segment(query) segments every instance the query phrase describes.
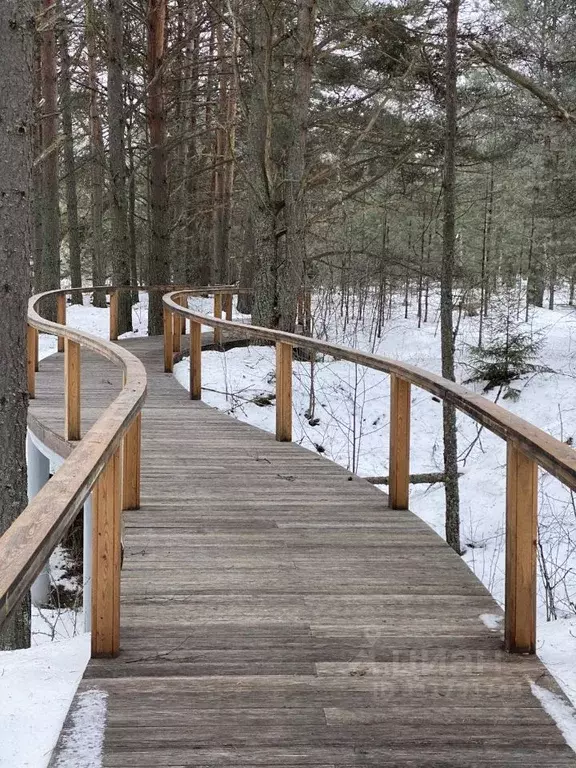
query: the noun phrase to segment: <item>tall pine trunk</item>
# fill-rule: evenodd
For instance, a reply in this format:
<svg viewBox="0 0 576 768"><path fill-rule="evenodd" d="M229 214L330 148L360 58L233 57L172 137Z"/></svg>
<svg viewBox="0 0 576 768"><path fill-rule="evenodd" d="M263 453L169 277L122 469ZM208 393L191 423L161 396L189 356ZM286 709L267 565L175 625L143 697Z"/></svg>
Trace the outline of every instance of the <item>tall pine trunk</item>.
<svg viewBox="0 0 576 768"><path fill-rule="evenodd" d="M99 101L99 87L97 73L97 43L94 4L93 0L86 0L86 39L88 59L89 117L90 123L90 176L92 275L93 285L100 286L104 285L106 280L106 263L103 239L104 179L104 152ZM94 306L106 307L106 296L103 291L94 292L93 300Z"/></svg>
<svg viewBox="0 0 576 768"><path fill-rule="evenodd" d="M150 173L149 184L150 206L150 241L148 257L148 280L151 285L167 284L170 277L169 246L168 197L166 148L166 122L163 75L165 48L165 31L167 8L167 0L149 0L148 11L148 20L147 83L148 87L147 113L150 148ZM163 331L162 296L154 292L150 296L148 323L148 335L160 335Z"/></svg>
<svg viewBox="0 0 576 768"><path fill-rule="evenodd" d="M441 303L440 307L441 333L442 375L448 379L455 381L453 310L453 278L456 250L456 233L455 229L456 209L456 157L457 125L457 45L459 0L449 0L447 7L446 78L445 144L443 186L443 245L441 279ZM445 473L446 541L455 551L460 552L460 533L456 411L451 403L443 401L444 469Z"/></svg>
<svg viewBox="0 0 576 768"><path fill-rule="evenodd" d="M125 112L123 88L123 12L124 0L108 0L108 108L110 187L111 242L113 283L118 286L130 285L130 258L127 228L127 209L124 130L125 124ZM131 293L126 291L119 294L118 331L122 334L132 330Z"/></svg>
<svg viewBox="0 0 576 768"><path fill-rule="evenodd" d="M281 329L293 332L295 328L297 302L304 280L304 269L306 257L305 171L311 88L313 69L313 51L316 11L316 0L299 0L296 33L296 48L292 102L291 108L292 128L292 135L288 153L285 188L286 256L279 270L279 325Z"/></svg>
<svg viewBox="0 0 576 768"><path fill-rule="evenodd" d="M43 0L43 12L40 17L39 24L41 36L42 142L42 234L43 238L42 261L42 290L58 289L60 285L60 227L59 204L59 169L58 118L56 41L56 0ZM50 317L55 319L55 302L50 300L44 308Z"/></svg>
<svg viewBox="0 0 576 768"><path fill-rule="evenodd" d="M27 395L26 362L26 309L30 286L30 265L32 253L32 143L34 127L33 92L34 3L29 0L3 0L0 5L0 79L2 86L0 101L0 156L3 160L0 177L0 273L2 277L2 321L0 325L0 476L0 537L18 516L27 503L26 445ZM30 601L27 597L0 631L0 649L24 648L30 646Z"/></svg>
<svg viewBox="0 0 576 768"><path fill-rule="evenodd" d="M80 235L79 229L75 157L72 118L71 68L68 35L68 23L61 1L59 7L62 15L59 34L61 70L61 113L62 117L63 153L66 194L66 202L68 234L70 281L72 287L80 287L82 283ZM80 294L71 294L72 303L82 304L82 298Z"/></svg>

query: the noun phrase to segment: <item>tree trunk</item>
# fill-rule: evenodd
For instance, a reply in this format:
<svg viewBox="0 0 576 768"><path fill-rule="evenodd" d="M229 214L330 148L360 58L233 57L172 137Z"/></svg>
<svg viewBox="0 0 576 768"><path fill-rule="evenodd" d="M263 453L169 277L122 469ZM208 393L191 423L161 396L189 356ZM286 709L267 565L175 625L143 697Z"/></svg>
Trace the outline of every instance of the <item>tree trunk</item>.
<svg viewBox="0 0 576 768"><path fill-rule="evenodd" d="M150 180L149 184L150 206L150 243L148 255L148 280L151 285L168 284L170 273L169 254L168 197L166 150L166 120L164 98L163 69L165 49L165 29L167 10L167 0L149 0L147 22L148 28L147 76L148 92L147 113L150 147ZM163 330L162 296L155 292L150 295L148 325L148 335L161 335Z"/></svg>
<svg viewBox="0 0 576 768"><path fill-rule="evenodd" d="M56 33L55 27L57 6L55 0L43 0L43 12L39 21L41 36L42 127L42 216L43 238L42 265L42 290L58 289L60 285L60 253L59 182L58 113L57 86ZM44 310L51 319L55 319L56 304L54 300L46 303Z"/></svg>
<svg viewBox="0 0 576 768"><path fill-rule="evenodd" d="M90 180L91 202L91 229L92 275L93 285L100 286L104 285L106 281L106 263L103 239L104 152L99 104L99 89L97 73L97 42L95 24L94 4L93 0L86 0L86 37L88 60L88 86L90 97L89 115L90 123ZM106 296L104 292L99 291L94 293L93 300L94 306L106 307Z"/></svg>
<svg viewBox="0 0 576 768"><path fill-rule="evenodd" d="M109 134L110 196L111 230L111 245L113 281L115 285L130 285L130 258L127 231L127 211L124 128L125 124L125 111L123 91L123 10L124 0L108 0L108 112ZM118 332L122 334L132 330L131 295L128 291L119 293Z"/></svg>
<svg viewBox="0 0 576 768"><path fill-rule="evenodd" d="M291 110L292 122L292 138L288 153L285 188L286 256L281 265L278 273L279 322L280 329L293 332L296 324L297 301L304 281L304 268L306 253L305 165L313 68L313 49L316 13L316 0L299 0L296 33L296 53L294 67L294 78Z"/></svg>
<svg viewBox="0 0 576 768"><path fill-rule="evenodd" d="M70 60L67 21L61 1L59 5L63 17L60 24L61 96L62 129L64 144L63 153L65 177L68 235L70 279L71 287L81 287L82 283L80 235L79 230L76 174L72 120L72 105ZM73 303L82 304L82 298L80 294L72 294L71 299Z"/></svg>
<svg viewBox="0 0 576 768"><path fill-rule="evenodd" d="M33 212L34 216L33 231L33 287L34 293L42 292L43 231L43 180L42 165L39 159L42 153L42 112L41 108L42 98L41 51L39 34L35 38L34 69L34 125L33 156L36 161L33 170Z"/></svg>
<svg viewBox="0 0 576 768"><path fill-rule="evenodd" d="M2 160L0 179L0 271L2 277L2 320L0 327L0 474L0 536L4 533L27 504L26 454L27 388L26 365L26 309L30 286L32 211L32 142L34 126L33 91L34 4L29 0L4 0L0 4L0 80L2 84L2 98L0 102L0 156ZM30 601L27 597L0 631L0 649L24 648L30 646Z"/></svg>
<svg viewBox="0 0 576 768"><path fill-rule="evenodd" d="M443 189L443 247L441 277L441 304L440 308L441 326L442 376L455 381L453 311L453 275L456 247L455 212L457 104L457 44L459 0L448 0L447 9L445 145ZM446 541L456 552L460 553L459 487L458 480L456 411L451 403L443 401L444 462L446 513Z"/></svg>
<svg viewBox="0 0 576 768"><path fill-rule="evenodd" d="M272 149L273 133L273 98L272 75L273 35L272 21L273 13L264 0L254 8L253 32L251 50L251 97L247 117L248 151L251 174L248 180L250 205L254 234L255 267L253 317L255 324L276 328L279 324L277 291L279 244L277 235L279 215L284 205L278 187L279 171L274 162Z"/></svg>
<svg viewBox="0 0 576 768"><path fill-rule="evenodd" d="M216 27L216 36L218 55L220 64L218 122L216 129L214 160L215 166L214 183L213 230L213 267L216 281L223 284L230 280L229 243L232 197L234 180L234 159L236 100L236 84L234 76L234 65L237 44L235 31L233 27L231 39L227 40L224 34L224 25L220 17ZM224 14L224 6L219 13Z"/></svg>
<svg viewBox="0 0 576 768"><path fill-rule="evenodd" d="M133 101L130 99L130 118L127 128L127 147L129 180L128 187L128 229L129 249L130 269L131 281L133 285L139 285L139 274L140 276L137 254L136 215L136 169L134 153L133 134L134 126ZM138 292L134 292L132 296L132 301L136 303L139 299ZM132 82L128 86L130 94L132 89Z"/></svg>

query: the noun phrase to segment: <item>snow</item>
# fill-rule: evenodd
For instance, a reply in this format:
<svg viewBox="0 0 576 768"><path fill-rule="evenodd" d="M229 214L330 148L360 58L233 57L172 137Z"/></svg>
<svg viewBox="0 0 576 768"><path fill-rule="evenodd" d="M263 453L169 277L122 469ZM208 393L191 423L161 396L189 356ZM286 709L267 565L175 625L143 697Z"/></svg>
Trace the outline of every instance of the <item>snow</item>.
<svg viewBox="0 0 576 768"><path fill-rule="evenodd" d="M61 750L53 768L101 768L106 716L107 692L95 688L84 692L78 696L76 708L72 713L72 727L64 736Z"/></svg>
<svg viewBox="0 0 576 768"><path fill-rule="evenodd" d="M538 698L547 714L555 721L563 736L568 745L576 752L576 713L573 708L566 703L560 696L531 681L531 689L533 694Z"/></svg>
<svg viewBox="0 0 576 768"><path fill-rule="evenodd" d="M314 368L313 388L310 362L294 361L293 396L293 440L316 452L363 476L388 475L389 377L344 361L319 358ZM538 653L576 705L576 505L571 493L552 477L540 473L539 538ZM468 416L458 414L460 470L461 530L465 561L502 606L504 598L504 532L506 447L503 440L476 425ZM531 375L514 384L522 393L517 401L500 398L498 403L564 441L576 436L576 406L573 399L576 370L576 314L571 307L559 306L553 311L538 308L531 312L528 323L521 322L524 309L518 304L519 326L543 337L537 363L550 371ZM408 362L440 374L441 366L437 303L433 295L429 322L418 328L414 305L409 308L409 317L405 320L403 303L398 300L384 326L381 339L376 338L370 310L363 319L352 306L347 323L340 315L338 301L329 298L316 299L314 311L314 336ZM275 427L274 400L267 406L252 401L274 395L275 354L273 348L255 346L220 352L203 352L203 400L241 420L274 433ZM415 473L442 471L442 405L431 395L414 387L412 391L411 471ZM444 533L444 490L442 485L412 485L410 508L443 537ZM457 354L459 381L470 377L469 350L477 341L478 317L460 317ZM175 376L187 388L189 380L189 359L175 365ZM481 619L496 631L496 617ZM315 396L314 411L310 413L312 388ZM546 593L544 576L551 587Z"/></svg>
<svg viewBox="0 0 576 768"><path fill-rule="evenodd" d="M480 618L487 628L495 632L500 631L502 626L503 616L495 614L481 614Z"/></svg>
<svg viewBox="0 0 576 768"><path fill-rule="evenodd" d="M72 304L67 305L66 316L67 324L71 327L88 332L98 337L109 338L109 309L91 306L91 296L87 293L83 298L84 305ZM120 338L125 338L146 335L148 318L148 293L140 293L140 302L133 306L132 317L134 330L130 333L125 334ZM57 337L40 332L39 339L39 360L57 351Z"/></svg>
<svg viewBox="0 0 576 768"><path fill-rule="evenodd" d="M82 634L67 640L42 644L22 651L0 652L0 768L45 768L48 764L73 696L89 658L90 650L90 635Z"/></svg>

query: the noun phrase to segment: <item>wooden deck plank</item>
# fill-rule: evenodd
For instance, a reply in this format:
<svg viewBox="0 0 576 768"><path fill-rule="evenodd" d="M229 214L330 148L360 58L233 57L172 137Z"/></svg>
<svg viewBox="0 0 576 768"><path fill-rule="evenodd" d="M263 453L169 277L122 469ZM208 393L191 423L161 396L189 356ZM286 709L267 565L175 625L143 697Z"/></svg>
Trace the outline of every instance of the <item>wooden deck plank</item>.
<svg viewBox="0 0 576 768"><path fill-rule="evenodd" d="M142 418L142 509L124 513L125 563L122 577L120 657L90 661L55 754L65 753L80 695L95 688L108 694L103 760L104 768L288 768L348 768L363 766L395 768L576 767L574 755L530 688L531 681L558 690L538 659L505 655L500 634L484 625L480 615L501 613L484 587L435 533L410 512L389 510L384 493L321 457L237 421L190 398L170 374L164 374L161 339L121 341L144 361L149 375L149 394ZM44 435L60 443L64 420L62 360L55 355L41 362L30 417ZM118 391L121 378L108 363L82 352L82 425L86 431Z"/></svg>

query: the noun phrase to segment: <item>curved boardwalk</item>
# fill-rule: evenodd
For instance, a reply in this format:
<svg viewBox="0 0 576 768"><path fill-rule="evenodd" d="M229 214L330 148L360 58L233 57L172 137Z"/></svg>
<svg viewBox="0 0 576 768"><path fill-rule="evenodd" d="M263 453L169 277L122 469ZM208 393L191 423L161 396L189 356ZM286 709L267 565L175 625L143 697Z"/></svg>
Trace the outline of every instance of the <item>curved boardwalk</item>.
<svg viewBox="0 0 576 768"><path fill-rule="evenodd" d="M508 656L502 652L500 634L487 628L480 615L500 613L487 591L445 543L412 513L388 510L383 493L321 457L237 421L201 403L192 401L172 376L163 373L161 339L134 339L123 343L144 361L149 375L149 394L143 414L142 509L124 514L126 547L122 580L122 652L116 660L91 660L68 718L53 764L78 768L100 765L92 748L85 759L75 747L84 742L91 714L81 717L86 691L94 689L108 693L102 765L111 768L224 768L393 766L405 768L505 766L576 767L575 757L531 690L531 682L556 690L539 659ZM52 445L63 426L62 354L42 361L30 420ZM120 386L119 374L101 360L85 352L82 366L84 431Z"/></svg>

